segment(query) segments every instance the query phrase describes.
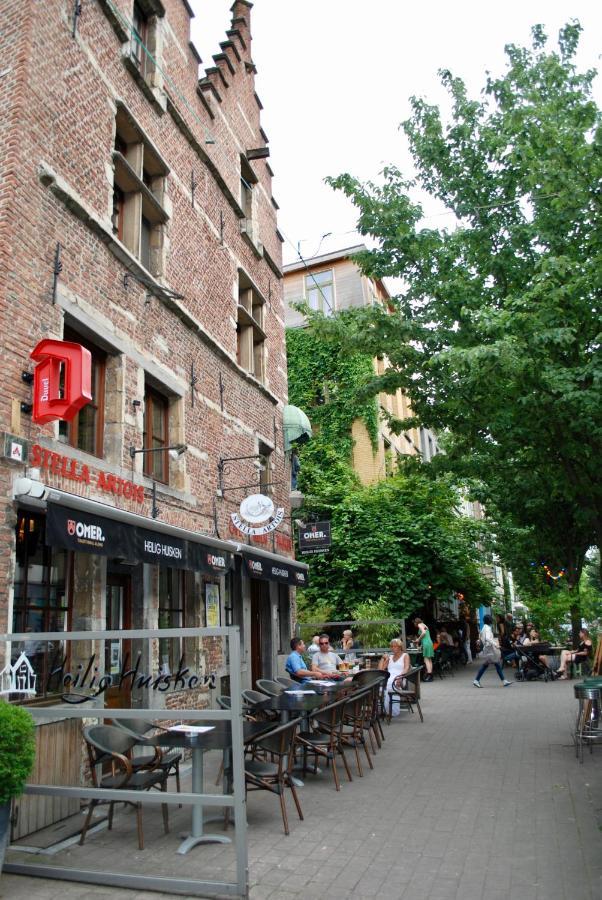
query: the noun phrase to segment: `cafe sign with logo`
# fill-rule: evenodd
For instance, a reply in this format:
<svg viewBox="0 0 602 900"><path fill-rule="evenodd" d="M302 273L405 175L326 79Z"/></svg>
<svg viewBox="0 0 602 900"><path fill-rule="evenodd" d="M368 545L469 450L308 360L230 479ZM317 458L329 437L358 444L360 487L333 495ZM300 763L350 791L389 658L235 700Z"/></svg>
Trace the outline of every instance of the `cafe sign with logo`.
<svg viewBox="0 0 602 900"><path fill-rule="evenodd" d="M331 521L312 522L299 529L299 549L301 554L306 555L324 552L330 548L331 544Z"/></svg>
<svg viewBox="0 0 602 900"><path fill-rule="evenodd" d="M275 509L273 501L267 496L260 494L254 494L244 499L240 505L240 513L231 513L231 521L236 529L247 536L262 535L272 532L280 525L284 518L285 512L283 506Z"/></svg>

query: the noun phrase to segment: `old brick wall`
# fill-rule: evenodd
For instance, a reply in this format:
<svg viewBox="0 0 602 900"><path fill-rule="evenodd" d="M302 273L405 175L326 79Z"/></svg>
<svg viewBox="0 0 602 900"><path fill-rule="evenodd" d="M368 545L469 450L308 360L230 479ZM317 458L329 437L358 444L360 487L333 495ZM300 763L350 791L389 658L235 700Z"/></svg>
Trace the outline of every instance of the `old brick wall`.
<svg viewBox="0 0 602 900"><path fill-rule="evenodd" d="M128 65L127 23L133 10L131 0L104 0L84 5L72 37L72 0L8 0L3 4L0 54L8 71L0 73L0 100L4 113L0 129L0 306L3 314L0 429L145 487L145 503L117 499L47 468L40 473L47 484L149 515L151 481L143 476L140 455L132 466L128 447L142 447L142 407L145 371L166 388L173 401L175 427L169 438L188 443L189 452L171 465L170 487L158 489L161 520L214 535L214 501L219 535L229 538L229 514L237 509L242 493L216 497L218 457L256 454L259 440L273 448L274 505L288 507L289 478L282 440L282 407L287 397L280 247L267 160L249 162L256 177L254 203L259 246L241 235L240 156L264 145L251 51L250 4L240 1L234 4L232 28L217 46L215 65L199 83L198 62L190 42L189 14L183 0L164 0L165 14L160 23L161 70L152 90L143 87ZM105 430L105 458L100 460L58 442L57 425L37 426L18 412L19 400L28 401L31 389L21 381L21 372L33 368L28 354L42 337L62 337L65 322L105 345L114 360L109 431ZM115 115L122 103L168 166L165 272L157 281L183 297L173 300L123 275L140 268L122 246L116 253L111 228ZM239 269L245 273L265 300L266 376L263 386L236 363L236 324ZM0 631L9 627L7 612L13 578L14 506L11 498L12 480L24 467L0 460ZM249 462L232 465L228 483L240 486L258 478ZM53 263L57 242L61 245L62 270L59 276L56 303L52 303ZM291 530L285 522L280 553ZM191 366L199 381L191 387ZM196 183L193 206L190 185Z"/></svg>

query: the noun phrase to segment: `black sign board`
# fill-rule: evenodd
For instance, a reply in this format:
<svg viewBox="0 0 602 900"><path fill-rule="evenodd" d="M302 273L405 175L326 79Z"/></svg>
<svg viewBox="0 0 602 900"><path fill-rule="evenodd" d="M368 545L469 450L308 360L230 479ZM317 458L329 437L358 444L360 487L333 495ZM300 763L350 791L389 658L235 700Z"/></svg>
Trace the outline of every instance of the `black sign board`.
<svg viewBox="0 0 602 900"><path fill-rule="evenodd" d="M135 529L129 528L122 523L97 515L52 504L48 504L46 520L46 543L54 546L58 546L68 550L129 559L136 558Z"/></svg>
<svg viewBox="0 0 602 900"><path fill-rule="evenodd" d="M136 534L137 552L135 558L143 562L153 564L185 569L189 568L187 559L186 542L180 538L154 531L135 528Z"/></svg>
<svg viewBox="0 0 602 900"><path fill-rule="evenodd" d="M308 584L308 576L305 566L301 567L293 561L283 558L277 562L266 557L249 553L245 551L244 556L244 566L249 577L275 581L282 583L303 587Z"/></svg>
<svg viewBox="0 0 602 900"><path fill-rule="evenodd" d="M194 542L188 542L188 552L189 568L202 571L209 574L218 575L225 574L233 567L234 557L231 553L202 544Z"/></svg>
<svg viewBox="0 0 602 900"><path fill-rule="evenodd" d="M78 552L84 552L181 569L198 570L214 575L226 574L233 566L233 554L193 541L188 541L170 534L138 527L127 523L49 503L46 520L46 544Z"/></svg>
<svg viewBox="0 0 602 900"><path fill-rule="evenodd" d="M331 521L323 521L321 522L308 523L305 528L299 528L299 549L302 555L324 552L331 547Z"/></svg>

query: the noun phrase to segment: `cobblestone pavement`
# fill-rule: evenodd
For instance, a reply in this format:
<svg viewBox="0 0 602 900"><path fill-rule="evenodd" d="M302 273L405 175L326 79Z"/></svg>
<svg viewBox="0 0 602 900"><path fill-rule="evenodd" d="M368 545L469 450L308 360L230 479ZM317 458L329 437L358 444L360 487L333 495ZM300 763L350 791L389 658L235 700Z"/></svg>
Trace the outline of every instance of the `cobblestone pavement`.
<svg viewBox="0 0 602 900"><path fill-rule="evenodd" d="M405 712L385 730L386 741L376 757L375 768L335 793L330 772L308 777L300 796L306 819L301 823L289 802L291 836L283 835L277 799L263 792L248 796L249 848L252 900L326 896L331 900L384 896L416 900L600 900L602 896L602 749L586 754L583 766L576 760L570 733L576 706L570 682L518 684L503 690L493 670L483 677L484 690L473 689L474 667L423 687L424 724ZM164 842L154 830L154 808L144 813L148 850L137 853L134 820L124 814L111 835L105 831L91 835L86 846L70 853L69 864L82 863L81 854L94 852L95 865L111 867L117 841L133 870L148 872L152 868L164 874L225 874L229 849L214 844L197 848L185 857L174 857L178 839L176 823ZM7 900L67 900L86 897L134 900L152 899L168 895L5 875L0 879L0 895ZM174 815L187 816L186 810L174 810Z"/></svg>

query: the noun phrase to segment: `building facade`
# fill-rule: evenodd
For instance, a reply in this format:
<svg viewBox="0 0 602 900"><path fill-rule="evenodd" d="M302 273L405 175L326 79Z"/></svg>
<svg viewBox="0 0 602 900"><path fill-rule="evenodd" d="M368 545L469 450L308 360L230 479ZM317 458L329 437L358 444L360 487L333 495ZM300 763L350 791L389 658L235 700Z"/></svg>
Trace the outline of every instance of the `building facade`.
<svg viewBox="0 0 602 900"><path fill-rule="evenodd" d="M250 30L251 2L237 0L214 62L199 80L200 57L190 39L191 9L186 0L100 0L92 4L8 0L3 4L0 150L0 296L2 356L0 495L0 633L26 633L25 651L34 664L40 701L60 693L59 677L50 676L64 660L73 668L85 654L63 642L38 642L36 632L239 624L243 649L243 679L249 687L258 676L272 676L290 635L292 589L306 580L306 566L293 563L289 511L289 464L283 446L282 413L287 397L281 258L267 136L261 126ZM65 398L70 370L60 347L81 346L91 355L91 400L68 420L32 421L32 351L38 347L38 365L55 366L57 396ZM171 675L183 660L200 677L198 688L173 701L198 707L211 701L203 676L212 675L217 691L228 692L227 663L220 644L159 641L145 669ZM243 534L232 521L242 499L253 493L268 495L281 516L279 528L255 538ZM136 658L136 647L119 640L106 648L99 667L115 676ZM144 690L132 691L130 683L106 702L145 706ZM15 642L8 663L24 648Z"/></svg>
<svg viewBox="0 0 602 900"><path fill-rule="evenodd" d="M305 318L293 305L301 301L311 308L328 316L338 311L376 304L386 305L391 295L383 282L363 275L352 258L354 254L367 249L364 245L358 245L283 266L286 327L305 327ZM438 450L435 436L426 429L413 427L404 428L398 435L389 426L390 419L404 421L413 417L408 397L399 389L393 394L380 393L377 400L380 412L376 448L373 443L364 422L358 419L352 425L353 449L353 466L363 484L372 484L394 473L399 457L420 455L428 462ZM386 359L374 359L374 374L383 374L386 368Z"/></svg>

